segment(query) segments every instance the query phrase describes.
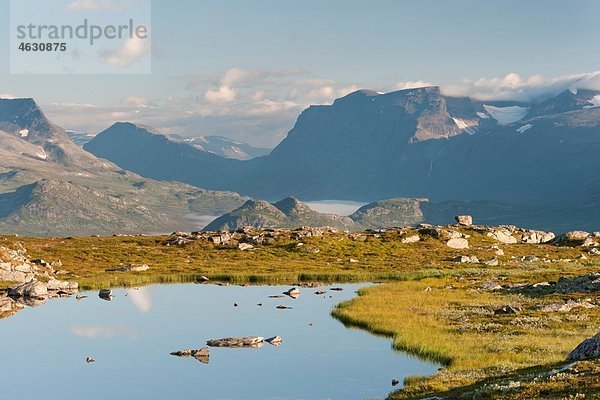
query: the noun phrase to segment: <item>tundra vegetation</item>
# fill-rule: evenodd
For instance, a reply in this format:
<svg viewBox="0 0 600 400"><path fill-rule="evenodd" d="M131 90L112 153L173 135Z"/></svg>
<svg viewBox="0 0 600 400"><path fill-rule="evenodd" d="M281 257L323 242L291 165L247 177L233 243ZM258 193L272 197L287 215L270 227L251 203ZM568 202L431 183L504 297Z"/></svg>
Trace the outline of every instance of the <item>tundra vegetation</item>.
<svg viewBox="0 0 600 400"><path fill-rule="evenodd" d="M82 290L156 283L209 281L240 284L305 284L343 282L376 282L380 284L363 289L355 299L339 305L331 314L345 324L390 337L393 348L438 362L441 366L436 375L423 377L415 376L405 380L403 388L390 394L393 399L420 398L431 396L446 398L598 398L600 391L600 363L596 360L566 361L567 356L580 342L598 333L600 318L600 254L600 238L591 234L584 240L557 240L547 243L523 243L526 231L510 228L499 235L496 228L472 226L448 226L396 229L361 232L340 232L334 229L264 230L248 229L237 233L207 232L156 237L132 236L62 238L37 238L0 236L0 246L8 248L25 247L30 258L61 262L60 279L78 282ZM468 248L451 248L448 241L459 238L467 240ZM506 244L507 236L515 238L516 243Z"/></svg>

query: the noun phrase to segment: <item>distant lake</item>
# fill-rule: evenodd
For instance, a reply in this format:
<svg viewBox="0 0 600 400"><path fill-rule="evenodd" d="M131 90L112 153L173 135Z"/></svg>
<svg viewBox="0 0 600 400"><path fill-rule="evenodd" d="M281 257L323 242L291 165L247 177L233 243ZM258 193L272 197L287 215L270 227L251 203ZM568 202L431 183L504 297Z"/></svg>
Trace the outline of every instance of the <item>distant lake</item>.
<svg viewBox="0 0 600 400"><path fill-rule="evenodd" d="M349 201L331 200L322 200L324 201L306 202L309 207L318 212L335 214L343 216L347 216L350 215L363 206L368 203L360 202Z"/></svg>
<svg viewBox="0 0 600 400"><path fill-rule="evenodd" d="M28 308L0 322L2 398L50 398L75 397L85 399L343 399L385 398L392 389L392 377L401 381L405 376L434 374L438 365L392 351L390 339L378 337L361 330L347 328L329 315L335 305L356 296L355 292L366 284L345 284L342 291L329 291L324 295L314 295L315 289L302 288L299 299L267 297L283 293L289 286L256 286L250 287L178 284L174 285L156 285L134 289L115 289L113 301L100 300L96 292L85 293L90 296L78 302L74 297L66 299L52 299L38 308ZM204 348L206 340L232 336L276 336L282 336L282 345L240 349L210 348L210 363L204 364L194 359L171 356L173 350ZM283 310L275 309L280 303L293 308ZM84 361L88 355L97 361L88 364Z"/></svg>

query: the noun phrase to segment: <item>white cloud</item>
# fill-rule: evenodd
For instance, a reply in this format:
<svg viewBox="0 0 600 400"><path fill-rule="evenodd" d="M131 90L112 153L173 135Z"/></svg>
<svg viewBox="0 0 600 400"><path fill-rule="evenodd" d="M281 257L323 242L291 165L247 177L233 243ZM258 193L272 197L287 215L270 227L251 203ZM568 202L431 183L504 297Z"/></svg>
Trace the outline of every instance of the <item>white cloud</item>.
<svg viewBox="0 0 600 400"><path fill-rule="evenodd" d="M136 107L143 108L153 107L154 105L152 101L147 98L143 97L135 96L128 96L122 100L123 104Z"/></svg>
<svg viewBox="0 0 600 400"><path fill-rule="evenodd" d="M152 303L149 290L144 287L140 287L142 288L127 290L128 297L138 309L140 311L143 313L146 313L150 311L152 307Z"/></svg>
<svg viewBox="0 0 600 400"><path fill-rule="evenodd" d="M92 339L110 339L116 336L125 335L131 340L135 340L139 338L139 334L131 328L124 325L107 325L85 326L75 325L70 328L70 330L74 335Z"/></svg>
<svg viewBox="0 0 600 400"><path fill-rule="evenodd" d="M234 88L226 85L223 85L218 88L214 90L212 89L207 90L204 95L204 99L208 102L212 104L225 104L233 102L235 100L237 92Z"/></svg>
<svg viewBox="0 0 600 400"><path fill-rule="evenodd" d="M144 58L146 55L150 54L151 47L150 49L149 39L141 39L136 36L128 39L121 45L111 50L103 49L98 51L99 58L105 65L120 67L127 67L132 65Z"/></svg>
<svg viewBox="0 0 600 400"><path fill-rule="evenodd" d="M535 75L525 78L516 73L510 73L503 77L483 78L475 80L467 80L454 84L442 85L441 89L444 94L455 96L469 96L481 100L499 100L534 101L553 96L568 89L593 89L600 90L600 71L554 77L546 77L539 75Z"/></svg>
<svg viewBox="0 0 600 400"><path fill-rule="evenodd" d="M284 101L280 102L267 99L264 99L257 103L252 106L245 114L248 115L265 115L298 108L300 106L296 103L291 101Z"/></svg>
<svg viewBox="0 0 600 400"><path fill-rule="evenodd" d="M395 85L395 90L402 90L419 88L424 87L435 86L431 83L426 81L420 80L416 81L412 81L400 82Z"/></svg>

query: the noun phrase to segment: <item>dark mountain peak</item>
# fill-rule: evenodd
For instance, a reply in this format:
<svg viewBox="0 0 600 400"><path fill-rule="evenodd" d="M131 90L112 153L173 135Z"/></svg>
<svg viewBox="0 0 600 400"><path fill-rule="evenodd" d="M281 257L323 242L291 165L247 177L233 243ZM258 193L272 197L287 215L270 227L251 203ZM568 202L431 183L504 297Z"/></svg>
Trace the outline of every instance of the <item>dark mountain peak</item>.
<svg viewBox="0 0 600 400"><path fill-rule="evenodd" d="M118 132L119 134L142 133L147 133L157 135L161 134L155 129L149 126L144 125L130 122L116 122L104 131L103 133L108 132Z"/></svg>
<svg viewBox="0 0 600 400"><path fill-rule="evenodd" d="M4 131L23 138L29 141L33 141L47 139L57 135L61 129L49 121L36 102L31 98L20 98L18 99L0 99L0 130Z"/></svg>
<svg viewBox="0 0 600 400"><path fill-rule="evenodd" d="M585 89L581 89L573 90L569 89L562 92L556 96L533 106L527 117L535 117L548 115L552 115L600 106L600 91Z"/></svg>
<svg viewBox="0 0 600 400"><path fill-rule="evenodd" d="M273 204L277 209L281 210L284 214L289 215L295 212L301 212L312 211L308 206L297 199L293 197L287 197L282 200Z"/></svg>

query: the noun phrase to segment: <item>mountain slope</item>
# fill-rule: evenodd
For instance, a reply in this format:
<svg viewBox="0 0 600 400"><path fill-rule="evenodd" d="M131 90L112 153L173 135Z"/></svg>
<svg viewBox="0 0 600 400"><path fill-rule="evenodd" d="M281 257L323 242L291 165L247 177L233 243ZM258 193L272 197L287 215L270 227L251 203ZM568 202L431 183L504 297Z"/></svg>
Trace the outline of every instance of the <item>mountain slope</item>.
<svg viewBox="0 0 600 400"><path fill-rule="evenodd" d="M226 158L242 160L247 160L268 155L271 151L271 149L255 147L245 143L234 141L225 137L219 136L191 137L186 137L175 135L170 135L169 137L180 141L186 143L199 150L211 153Z"/></svg>
<svg viewBox="0 0 600 400"><path fill-rule="evenodd" d="M162 182L144 178L124 170L108 161L99 159L73 143L63 129L51 123L32 99L5 100L0 102L0 208L0 232L33 235L69 235L153 232L167 232L178 229L200 229L195 217L202 215L218 215L233 209L245 201L241 196L230 192L212 192L185 184Z"/></svg>
<svg viewBox="0 0 600 400"><path fill-rule="evenodd" d="M226 186L221 177L231 175L238 167L239 161L220 157L214 154L198 150L188 144L175 142L147 127L128 123L115 123L111 127L97 135L94 139L84 145L84 149L99 157L109 159L121 167L155 179L184 182L201 187L209 187L213 189Z"/></svg>
<svg viewBox="0 0 600 400"><path fill-rule="evenodd" d="M330 226L344 230L361 229L348 217L344 217L331 214L325 214L317 212L311 209L305 204L294 198L289 197L272 204L263 200L256 201L250 200L240 207L235 210L216 219L205 227L204 230L236 230L245 226L252 226L258 228L295 228L303 226L319 227L324 226Z"/></svg>

